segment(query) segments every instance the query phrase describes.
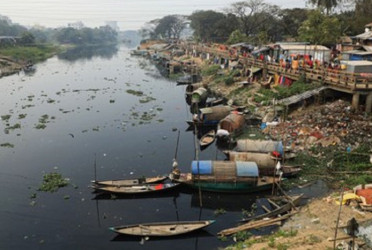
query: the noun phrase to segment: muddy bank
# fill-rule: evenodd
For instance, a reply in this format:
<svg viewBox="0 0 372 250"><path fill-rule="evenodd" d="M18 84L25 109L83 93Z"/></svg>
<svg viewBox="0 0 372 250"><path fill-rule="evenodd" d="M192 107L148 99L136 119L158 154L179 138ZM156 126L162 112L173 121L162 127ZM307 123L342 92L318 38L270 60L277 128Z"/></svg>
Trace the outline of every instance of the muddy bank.
<svg viewBox="0 0 372 250"><path fill-rule="evenodd" d="M21 64L14 61L9 58L0 56L0 78L6 76L14 74L19 72L23 69L24 65Z"/></svg>

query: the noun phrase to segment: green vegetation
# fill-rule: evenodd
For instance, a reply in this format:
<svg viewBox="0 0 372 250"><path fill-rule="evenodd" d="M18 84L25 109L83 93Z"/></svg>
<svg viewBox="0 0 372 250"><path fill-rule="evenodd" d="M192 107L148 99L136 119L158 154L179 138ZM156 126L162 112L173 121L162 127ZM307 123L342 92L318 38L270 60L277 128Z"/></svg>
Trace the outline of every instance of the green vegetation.
<svg viewBox="0 0 372 250"><path fill-rule="evenodd" d="M141 91L138 91L130 89L125 91L128 92L126 93L133 95L138 96L142 96L145 94Z"/></svg>
<svg viewBox="0 0 372 250"><path fill-rule="evenodd" d="M209 76L216 75L219 70L220 70L220 66L218 65L210 65L212 66L205 67L201 72L202 76Z"/></svg>
<svg viewBox="0 0 372 250"><path fill-rule="evenodd" d="M0 147L13 148L14 148L14 145L10 143L2 143L1 145L0 143Z"/></svg>
<svg viewBox="0 0 372 250"><path fill-rule="evenodd" d="M38 190L40 191L49 192L56 192L59 188L64 187L68 185L68 180L62 177L62 175L58 173L53 172L51 173L45 174L43 177L43 181L41 185Z"/></svg>
<svg viewBox="0 0 372 250"><path fill-rule="evenodd" d="M61 51L62 50L58 47L53 45L37 45L33 46L18 46L12 47L0 48L0 55L7 56L18 62L23 62L28 61L37 62L45 60Z"/></svg>
<svg viewBox="0 0 372 250"><path fill-rule="evenodd" d="M301 81L296 81L289 87L277 86L272 89L269 89L261 88L255 96L254 99L257 102L265 104L263 105L268 105L274 98L278 100L283 99L289 97L293 95L299 94L312 89L319 87L319 85L314 83L305 83Z"/></svg>
<svg viewBox="0 0 372 250"><path fill-rule="evenodd" d="M36 125L35 126L36 129L44 129L46 128L46 124L49 123L48 118L49 120L49 115L45 114L43 115L39 118L39 123ZM52 117L51 117L51 119L56 119Z"/></svg>
<svg viewBox="0 0 372 250"><path fill-rule="evenodd" d="M157 99L149 96L147 96L139 100L140 103L148 103L148 102L156 100Z"/></svg>
<svg viewBox="0 0 372 250"><path fill-rule="evenodd" d="M332 183L336 187L342 185L352 189L355 185L372 183L372 179L371 175L363 173L363 171L372 171L372 165L369 161L369 151L372 145L364 144L349 153L345 152L340 152L337 146L321 147L313 147L308 151L299 152L296 157L296 158L288 162L288 164L301 165L303 166L299 175L309 181L316 180L320 178ZM295 179L290 182L295 183ZM300 182L301 178L296 180Z"/></svg>
<svg viewBox="0 0 372 250"><path fill-rule="evenodd" d="M231 70L233 71L228 71L230 72L226 75L220 75L215 77L215 81L218 83L222 82L229 86L230 85L234 83L234 77L241 75L239 70Z"/></svg>
<svg viewBox="0 0 372 250"><path fill-rule="evenodd" d="M216 216L221 215L226 213L226 210L222 208L218 208L220 209L216 209L214 212L215 217Z"/></svg>
<svg viewBox="0 0 372 250"><path fill-rule="evenodd" d="M17 123L12 126L7 127L6 129L9 130L20 129L21 127L22 126L18 123Z"/></svg>
<svg viewBox="0 0 372 250"><path fill-rule="evenodd" d="M1 120L6 121L8 121L11 117L11 115L2 115L1 118Z"/></svg>
<svg viewBox="0 0 372 250"><path fill-rule="evenodd" d="M252 237L252 234L246 231L244 231L237 233L233 235L234 241L238 242L232 246L231 246L226 249L245 249L249 248L255 244L257 243L261 243L266 242L270 248L275 248L281 250L288 249L290 246L287 244L281 243L277 243L276 240L278 238L286 238L293 237L297 235L297 230L291 230L287 231L283 230L280 230L275 233L271 235L267 236L259 237Z"/></svg>

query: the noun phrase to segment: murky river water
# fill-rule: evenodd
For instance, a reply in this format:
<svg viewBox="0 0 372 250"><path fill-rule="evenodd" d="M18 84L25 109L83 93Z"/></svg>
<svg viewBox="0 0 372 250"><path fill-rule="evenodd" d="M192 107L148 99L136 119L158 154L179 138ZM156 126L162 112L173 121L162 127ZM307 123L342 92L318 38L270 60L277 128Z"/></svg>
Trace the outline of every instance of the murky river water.
<svg viewBox="0 0 372 250"><path fill-rule="evenodd" d="M164 174L169 172L175 152L177 133L176 128L181 131L178 158L181 171L189 171L190 162L194 159L194 138L192 132L186 132L187 125L184 121L192 117L184 99L184 87L176 86L175 82L162 78L154 66L144 59L130 56L126 47L108 49L79 51L52 58L38 65L36 72L26 75L22 73L0 79L0 90L1 116L9 116L0 122L0 143L4 145L0 149L0 249L174 249L214 249L232 243L219 241L215 235L219 230L235 225L242 215L241 208L249 209L255 196L229 196L204 194L204 208L200 211L197 195L191 192L179 192L158 196L139 197L113 200L106 197L96 199L89 186L94 176L94 157L96 153L98 179L129 178L135 176ZM118 237L107 228L111 226L144 222L183 220L197 220L204 219L217 219L216 223L199 233L168 239L151 239L141 246L139 238ZM36 191L41 186L43 174L57 172L70 179L70 185L53 193ZM213 144L199 155L201 159L224 159ZM229 212L216 217L214 211L222 207ZM143 91L142 97L132 94L126 90ZM238 199L238 204L232 205Z"/></svg>

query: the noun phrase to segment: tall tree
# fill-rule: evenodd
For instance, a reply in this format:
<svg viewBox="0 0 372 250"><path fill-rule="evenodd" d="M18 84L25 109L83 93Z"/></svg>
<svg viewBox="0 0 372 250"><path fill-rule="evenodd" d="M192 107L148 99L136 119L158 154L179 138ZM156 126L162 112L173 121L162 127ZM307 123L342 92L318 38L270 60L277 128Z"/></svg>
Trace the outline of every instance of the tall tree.
<svg viewBox="0 0 372 250"><path fill-rule="evenodd" d="M326 15L328 16L331 12L333 8L337 7L341 0L308 0L309 3L318 7L318 8L325 9L326 11Z"/></svg>
<svg viewBox="0 0 372 250"><path fill-rule="evenodd" d="M223 13L217 12L210 10L206 11L197 11L193 13L189 18L191 21L190 25L194 32L194 37L198 40L202 41L207 42L207 41L218 42L226 40L229 34L223 34L221 38L221 31L220 33L221 23L225 20L225 16Z"/></svg>
<svg viewBox="0 0 372 250"><path fill-rule="evenodd" d="M185 22L186 18L182 16L178 15L169 15L160 19L157 24L154 31L155 35L161 37L159 38L169 39L173 38L175 39L179 39L182 31L186 26Z"/></svg>
<svg viewBox="0 0 372 250"><path fill-rule="evenodd" d="M364 30L364 26L372 22L372 0L355 0L355 20L354 18L355 23L353 24L357 25L356 30L359 32L363 32Z"/></svg>
<svg viewBox="0 0 372 250"><path fill-rule="evenodd" d="M236 2L231 5L231 7L226 9L225 11L234 15L239 19L240 25L240 31L247 36L257 36L264 29L267 33L271 29L276 18L279 12L279 7L265 3L264 0L245 0L247 1ZM276 29L272 29L274 31Z"/></svg>
<svg viewBox="0 0 372 250"><path fill-rule="evenodd" d="M280 19L279 22L280 31L284 37L294 38L298 36L298 29L307 18L308 14L308 10L306 9L298 8L295 8L291 9L284 9L280 11L279 16Z"/></svg>
<svg viewBox="0 0 372 250"><path fill-rule="evenodd" d="M326 16L318 10L314 10L309 13L308 18L301 26L298 31L300 40L312 43L312 44L316 44L329 46L334 45L341 34L339 21L336 17L332 17Z"/></svg>
<svg viewBox="0 0 372 250"><path fill-rule="evenodd" d="M28 32L24 32L21 34L20 43L23 45L31 45L35 43L35 38L32 33L27 31Z"/></svg>

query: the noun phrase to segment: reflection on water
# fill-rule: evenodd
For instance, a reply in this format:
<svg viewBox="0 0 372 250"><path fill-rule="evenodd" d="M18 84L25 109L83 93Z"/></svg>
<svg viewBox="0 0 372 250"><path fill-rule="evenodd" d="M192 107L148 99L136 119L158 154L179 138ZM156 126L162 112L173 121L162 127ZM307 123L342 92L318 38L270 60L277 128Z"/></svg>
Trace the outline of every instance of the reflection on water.
<svg viewBox="0 0 372 250"><path fill-rule="evenodd" d="M86 59L89 60L95 57L99 57L107 59L111 59L118 51L118 47L115 45L110 45L106 46L80 46L69 49L67 51L60 54L58 56L59 59L68 61L73 62L78 60L82 60Z"/></svg>

